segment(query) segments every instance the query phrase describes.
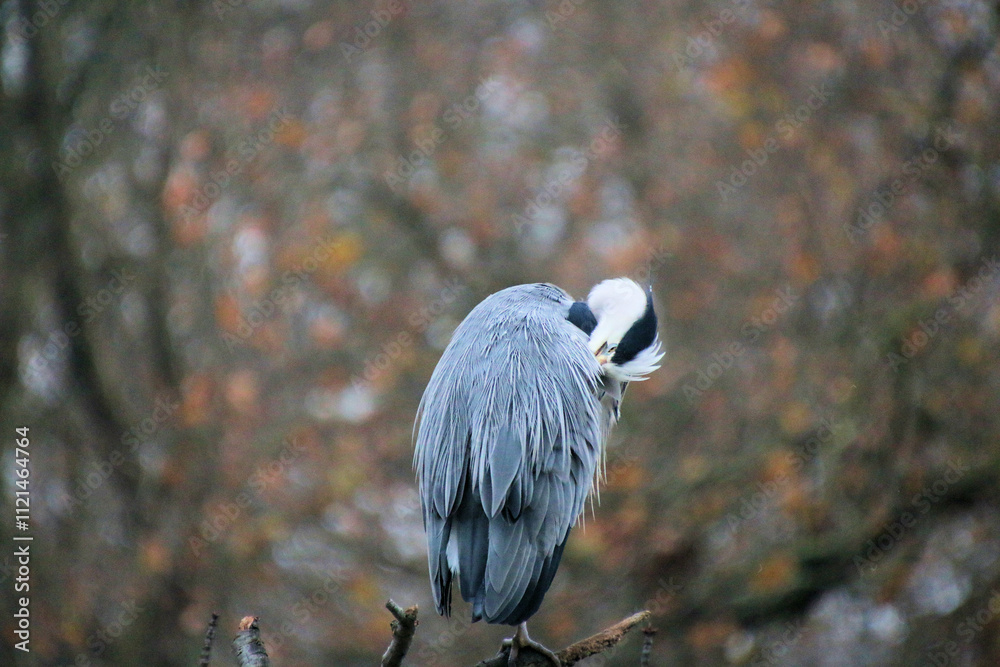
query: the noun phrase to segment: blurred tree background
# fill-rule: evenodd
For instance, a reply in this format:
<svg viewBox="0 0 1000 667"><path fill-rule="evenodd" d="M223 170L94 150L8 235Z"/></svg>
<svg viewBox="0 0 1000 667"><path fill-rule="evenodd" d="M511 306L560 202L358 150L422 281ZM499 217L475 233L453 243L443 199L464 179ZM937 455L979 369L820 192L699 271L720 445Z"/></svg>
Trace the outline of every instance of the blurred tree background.
<svg viewBox="0 0 1000 667"><path fill-rule="evenodd" d="M193 665L211 612L221 612L220 637L230 638L241 615L258 615L275 665L373 665L389 641L386 597L422 608L410 665L464 665L492 655L508 628L470 624L463 604L450 622L433 614L411 458L411 424L420 394L453 327L485 295L514 283L550 280L579 297L605 276L629 275L654 285L669 356L648 382L632 386L610 449L601 500L570 540L560 572L531 628L535 638L559 648L644 607L655 612L654 665L1000 665L1000 302L1000 70L996 4L974 0L797 1L323 2L304 0L3 1L0 118L0 420L3 443L2 665ZM14 428L30 426L32 460L32 653L13 650ZM641 641L633 637L598 664L637 665ZM215 662L228 665L228 647L220 640Z"/></svg>

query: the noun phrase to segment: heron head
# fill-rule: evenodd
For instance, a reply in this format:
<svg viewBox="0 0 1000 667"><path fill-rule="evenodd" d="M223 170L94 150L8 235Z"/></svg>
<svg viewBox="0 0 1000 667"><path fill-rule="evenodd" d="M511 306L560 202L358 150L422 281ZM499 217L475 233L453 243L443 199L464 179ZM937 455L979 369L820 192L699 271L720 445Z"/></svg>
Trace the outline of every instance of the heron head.
<svg viewBox="0 0 1000 667"><path fill-rule="evenodd" d="M622 381L637 381L646 379L647 375L658 368L663 355L657 332L657 322L651 290L643 288L633 280L626 278L604 280L592 289L586 303L597 322L590 334L589 346L607 375Z"/></svg>

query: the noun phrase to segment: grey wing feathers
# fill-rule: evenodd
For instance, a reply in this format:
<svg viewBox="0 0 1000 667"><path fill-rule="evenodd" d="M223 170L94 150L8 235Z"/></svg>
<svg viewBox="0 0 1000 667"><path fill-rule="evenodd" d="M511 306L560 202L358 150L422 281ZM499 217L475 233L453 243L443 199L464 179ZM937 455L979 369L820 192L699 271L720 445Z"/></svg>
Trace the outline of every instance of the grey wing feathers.
<svg viewBox="0 0 1000 667"><path fill-rule="evenodd" d="M570 530L591 490L606 436L607 415L599 400L600 367L587 347L587 336L565 318L572 299L552 285L522 285L498 292L478 305L458 328L432 376L420 405L415 459L427 533L432 585L439 613L449 614L452 572L458 570L463 598L472 603L474 620L516 624L535 612L550 584Z"/></svg>

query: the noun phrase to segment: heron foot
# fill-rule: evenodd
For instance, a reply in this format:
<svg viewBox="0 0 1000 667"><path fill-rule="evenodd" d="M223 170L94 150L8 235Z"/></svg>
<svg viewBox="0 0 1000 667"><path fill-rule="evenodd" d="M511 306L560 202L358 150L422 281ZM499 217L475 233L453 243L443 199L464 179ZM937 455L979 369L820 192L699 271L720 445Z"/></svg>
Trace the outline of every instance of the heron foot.
<svg viewBox="0 0 1000 667"><path fill-rule="evenodd" d="M540 654L549 660L554 667L563 667L560 659L550 650L539 643L531 639L527 631L526 622L520 624L514 636L503 641L502 646L509 646L508 667L515 667L521 648L529 648Z"/></svg>

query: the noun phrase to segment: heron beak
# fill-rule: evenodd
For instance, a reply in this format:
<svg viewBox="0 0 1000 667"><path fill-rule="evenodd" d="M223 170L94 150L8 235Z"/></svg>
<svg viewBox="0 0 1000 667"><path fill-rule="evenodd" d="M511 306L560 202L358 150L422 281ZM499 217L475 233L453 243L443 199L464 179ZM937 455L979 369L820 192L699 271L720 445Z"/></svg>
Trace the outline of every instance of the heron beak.
<svg viewBox="0 0 1000 667"><path fill-rule="evenodd" d="M609 349L608 344L604 342L596 352L595 356L600 366L602 366L609 362L613 356L614 352L614 349Z"/></svg>

